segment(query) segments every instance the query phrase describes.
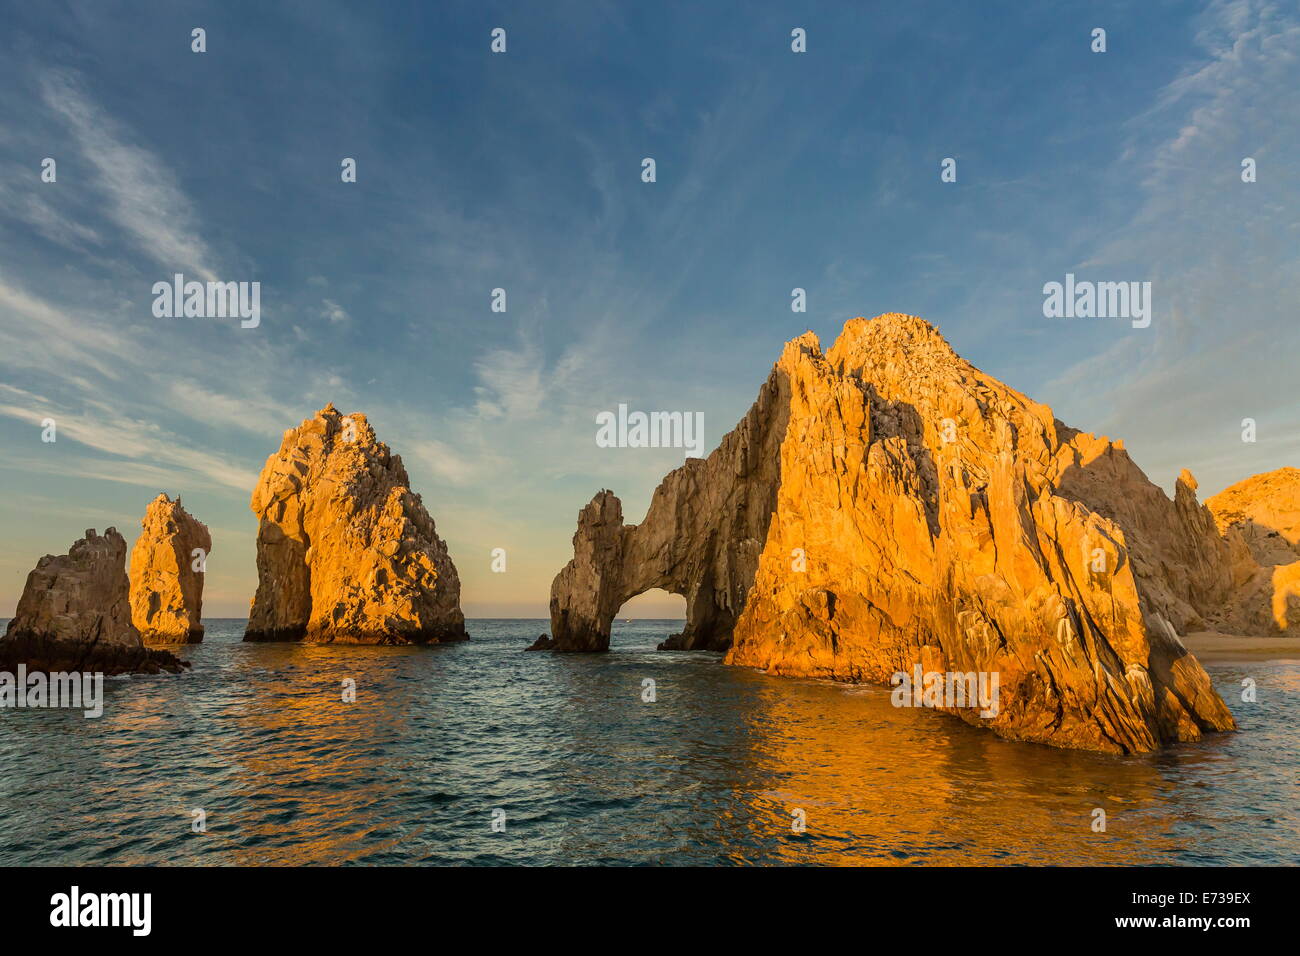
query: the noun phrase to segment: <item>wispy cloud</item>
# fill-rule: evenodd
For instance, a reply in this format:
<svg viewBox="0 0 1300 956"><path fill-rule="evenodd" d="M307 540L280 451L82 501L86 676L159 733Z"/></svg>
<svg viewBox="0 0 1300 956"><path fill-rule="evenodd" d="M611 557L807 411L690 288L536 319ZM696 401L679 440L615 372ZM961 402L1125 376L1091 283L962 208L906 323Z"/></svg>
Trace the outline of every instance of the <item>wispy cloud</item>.
<svg viewBox="0 0 1300 956"><path fill-rule="evenodd" d="M329 299L322 300L322 316L330 321L331 323L340 324L350 321L350 315L337 303Z"/></svg>
<svg viewBox="0 0 1300 956"><path fill-rule="evenodd" d="M70 439L85 447L115 457L101 459L99 473L115 480L150 485L158 484L157 478L179 470L197 475L215 484L246 491L255 485L257 474L220 455L191 446L183 439L166 431L154 422L122 416L106 403L90 401L81 412L60 407L39 396L11 386L0 384L0 395L10 400L0 403L0 416L30 423L37 429L46 418L56 421L56 441ZM141 468L141 461L149 463Z"/></svg>
<svg viewBox="0 0 1300 956"><path fill-rule="evenodd" d="M1294 321L1294 303L1300 296L1300 252L1293 213L1300 204L1300 186L1284 165L1300 148L1300 126L1282 119L1294 113L1294 91L1300 84L1300 15L1272 3L1234 0L1212 4L1203 14L1195 36L1204 54L1160 90L1153 103L1127 123L1130 140L1117 164L1116 176L1132 179L1138 170L1143 196L1130 219L1096 247L1084 266L1117 270L1139 265L1153 281L1157 315L1150 330L1124 332L1111 346L1062 370L1046 388L1048 395L1068 395L1067 405L1094 411L1089 427L1125 436L1157 479L1171 479L1183 465L1193 466L1207 491L1294 459L1300 448L1293 391L1272 384L1293 379L1292 357L1300 347L1300 331ZM1239 442L1240 420L1249 417L1261 421L1260 441L1252 446ZM1257 183L1241 182L1241 158L1256 157L1261 172Z"/></svg>
<svg viewBox="0 0 1300 956"><path fill-rule="evenodd" d="M212 266L213 255L197 231L197 216L173 174L151 151L128 141L128 133L90 98L79 78L71 72L51 69L42 76L41 91L45 104L65 121L84 156L98 175L98 183L107 198L107 212L141 249L167 270L184 271L209 281L217 278Z"/></svg>

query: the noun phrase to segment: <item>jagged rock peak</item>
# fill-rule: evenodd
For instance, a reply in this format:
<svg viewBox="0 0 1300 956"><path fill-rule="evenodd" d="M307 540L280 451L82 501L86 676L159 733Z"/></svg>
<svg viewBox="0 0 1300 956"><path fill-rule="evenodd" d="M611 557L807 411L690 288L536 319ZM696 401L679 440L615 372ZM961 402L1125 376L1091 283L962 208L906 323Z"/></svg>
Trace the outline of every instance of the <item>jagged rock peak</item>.
<svg viewBox="0 0 1300 956"><path fill-rule="evenodd" d="M286 431L279 451L268 459L250 501L258 520L258 582L245 639L356 643L434 643L466 639L457 572L419 495L412 491L400 456L392 454L361 413L343 415L330 403L301 425Z"/></svg>
<svg viewBox="0 0 1300 956"><path fill-rule="evenodd" d="M100 536L92 528L63 555L44 555L28 577L16 611L0 644L0 668L12 671L20 662L30 671L78 671L112 673L178 671L189 665L168 652L145 648L131 619L128 579L125 566L126 542L113 526Z"/></svg>
<svg viewBox="0 0 1300 956"><path fill-rule="evenodd" d="M839 351L859 350L885 353L898 351L936 354L958 359L955 352L936 327L923 318L903 313L884 313L872 319L857 317L847 321L832 348Z"/></svg>
<svg viewBox="0 0 1300 956"><path fill-rule="evenodd" d="M211 552L211 538L208 528L189 514L183 507L179 496L173 501L161 492L148 506L141 522L142 531L131 552L130 569L130 601L133 622L146 644L199 643L205 630L201 622L203 589L206 561Z"/></svg>

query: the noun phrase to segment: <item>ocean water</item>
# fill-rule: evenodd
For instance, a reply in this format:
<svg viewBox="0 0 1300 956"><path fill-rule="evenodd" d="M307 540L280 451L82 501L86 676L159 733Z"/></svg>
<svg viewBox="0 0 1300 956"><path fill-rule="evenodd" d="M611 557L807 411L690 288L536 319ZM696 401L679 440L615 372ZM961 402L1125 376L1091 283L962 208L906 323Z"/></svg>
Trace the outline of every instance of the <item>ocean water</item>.
<svg viewBox="0 0 1300 956"><path fill-rule="evenodd" d="M1146 757L1115 757L1009 742L935 712L893 708L886 689L771 677L721 665L719 655L654 651L656 643L682 627L679 621L616 622L610 654L560 655L522 651L547 625L545 621L471 620L471 643L429 648L322 647L241 643L243 620L208 620L205 643L179 651L194 664L188 674L108 679L103 718L68 712L0 709L0 864L1038 864L1293 864L1300 860L1300 662L1208 663L1207 669L1237 717L1242 731ZM1239 684L1246 675L1258 682L1259 703L1242 704ZM356 681L356 702L340 700L344 680ZM1092 830L1094 807L1106 811L1106 832ZM206 832L192 831L195 809L206 814ZM654 702L643 700L645 680L654 680Z"/></svg>

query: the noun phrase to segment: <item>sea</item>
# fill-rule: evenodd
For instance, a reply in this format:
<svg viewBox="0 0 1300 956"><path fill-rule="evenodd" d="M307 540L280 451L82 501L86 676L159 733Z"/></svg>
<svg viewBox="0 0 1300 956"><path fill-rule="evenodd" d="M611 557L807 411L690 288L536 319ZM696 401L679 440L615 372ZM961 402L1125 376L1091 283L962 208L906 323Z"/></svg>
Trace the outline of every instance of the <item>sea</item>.
<svg viewBox="0 0 1300 956"><path fill-rule="evenodd" d="M0 864L126 865L740 865L1295 864L1300 861L1300 660L1205 664L1241 730L1144 756L1114 756L1012 742L933 711L894 708L887 688L775 677L721 663L720 654L654 650L682 621L617 621L609 653L573 655L523 651L549 624L540 620L470 620L468 642L437 647L372 647L242 643L244 620L211 619L203 643L178 650L193 666L186 674L108 678L102 717L88 720L81 712L0 708ZM1241 700L1246 678L1254 681L1256 702Z"/></svg>

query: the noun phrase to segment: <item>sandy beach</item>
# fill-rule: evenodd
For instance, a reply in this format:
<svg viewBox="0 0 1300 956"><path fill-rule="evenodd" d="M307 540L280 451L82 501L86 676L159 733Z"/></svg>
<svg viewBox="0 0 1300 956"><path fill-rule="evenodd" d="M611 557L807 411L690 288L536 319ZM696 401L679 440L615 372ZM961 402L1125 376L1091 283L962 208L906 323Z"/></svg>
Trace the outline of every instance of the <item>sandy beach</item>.
<svg viewBox="0 0 1300 956"><path fill-rule="evenodd" d="M1191 633L1183 636L1183 643L1200 660L1256 660L1261 659L1300 660L1300 637L1257 637L1226 634L1206 631Z"/></svg>

